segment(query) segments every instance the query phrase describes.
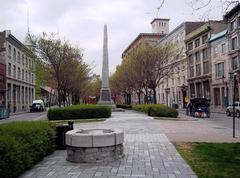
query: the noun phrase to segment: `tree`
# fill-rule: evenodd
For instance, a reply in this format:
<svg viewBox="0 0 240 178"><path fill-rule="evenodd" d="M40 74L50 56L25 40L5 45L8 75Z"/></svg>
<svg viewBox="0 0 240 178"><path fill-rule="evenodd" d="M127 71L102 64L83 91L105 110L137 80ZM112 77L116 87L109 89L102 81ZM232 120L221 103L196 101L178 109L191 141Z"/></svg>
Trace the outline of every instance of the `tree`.
<svg viewBox="0 0 240 178"><path fill-rule="evenodd" d="M65 103L70 104L70 95L75 95L76 97L80 97L80 92L83 88L82 82L83 84L87 79L89 74L89 70L88 66L83 61L83 55L81 51L78 47L73 47L68 41L62 40L54 35L48 35L44 33L38 38L37 43L39 55L45 62L48 70L49 79L55 81L58 93L58 103L60 108L61 106L62 100L65 107Z"/></svg>
<svg viewBox="0 0 240 178"><path fill-rule="evenodd" d="M169 43L165 43L160 45L159 44L155 45L150 44L142 44L137 47L139 48L134 49L130 55L125 59L123 61L121 65L116 68L116 72L113 75L113 79L112 84L117 88L128 93L128 94L133 91L138 95L139 104L140 102L140 96L141 92L145 91L146 102L148 102L148 95L149 89L153 91L153 103L157 103L156 96L156 89L159 85L161 80L162 80L170 74L175 66L176 61L179 57L180 53L182 53L182 49L175 49L173 45ZM129 104L129 101L126 102Z"/></svg>

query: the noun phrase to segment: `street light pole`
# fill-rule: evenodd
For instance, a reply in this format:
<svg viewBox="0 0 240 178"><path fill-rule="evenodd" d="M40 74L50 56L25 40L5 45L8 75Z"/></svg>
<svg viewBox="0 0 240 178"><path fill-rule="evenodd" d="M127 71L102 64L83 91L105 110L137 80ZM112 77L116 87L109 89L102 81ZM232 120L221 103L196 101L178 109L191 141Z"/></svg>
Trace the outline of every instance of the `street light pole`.
<svg viewBox="0 0 240 178"><path fill-rule="evenodd" d="M234 74L233 81L233 138L235 138L235 95L236 81L236 74Z"/></svg>

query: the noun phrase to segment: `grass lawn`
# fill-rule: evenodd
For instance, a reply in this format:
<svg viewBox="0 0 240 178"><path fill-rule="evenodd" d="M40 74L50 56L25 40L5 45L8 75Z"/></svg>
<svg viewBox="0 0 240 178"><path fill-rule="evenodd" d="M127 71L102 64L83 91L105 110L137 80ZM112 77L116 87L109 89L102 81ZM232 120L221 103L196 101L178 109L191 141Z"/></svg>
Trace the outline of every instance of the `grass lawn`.
<svg viewBox="0 0 240 178"><path fill-rule="evenodd" d="M181 155L189 164L198 176L200 178L240 178L240 143L175 143L176 147L178 151Z"/></svg>

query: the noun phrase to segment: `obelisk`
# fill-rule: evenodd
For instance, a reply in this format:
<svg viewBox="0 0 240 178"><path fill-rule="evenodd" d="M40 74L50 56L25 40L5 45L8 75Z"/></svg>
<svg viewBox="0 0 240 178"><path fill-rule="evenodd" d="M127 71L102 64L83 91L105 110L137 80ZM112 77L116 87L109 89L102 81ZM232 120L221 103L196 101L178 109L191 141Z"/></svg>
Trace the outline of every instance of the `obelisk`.
<svg viewBox="0 0 240 178"><path fill-rule="evenodd" d="M104 28L103 45L103 54L102 71L102 84L100 92L100 99L98 103L98 104L103 105L108 105L114 107L116 106L111 98L111 91L109 87L109 73L108 56L108 41L107 30L107 26L105 23Z"/></svg>

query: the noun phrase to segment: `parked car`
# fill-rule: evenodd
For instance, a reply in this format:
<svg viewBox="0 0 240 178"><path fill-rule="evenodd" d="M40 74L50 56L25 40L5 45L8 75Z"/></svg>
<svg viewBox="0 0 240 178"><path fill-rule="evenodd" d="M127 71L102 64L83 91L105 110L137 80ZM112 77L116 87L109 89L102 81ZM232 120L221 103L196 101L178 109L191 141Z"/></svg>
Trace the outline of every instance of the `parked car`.
<svg viewBox="0 0 240 178"><path fill-rule="evenodd" d="M234 106L235 104L235 111L236 117L240 118L240 102L235 102ZM228 116L232 116L233 112L233 105L229 105L226 110L226 115Z"/></svg>
<svg viewBox="0 0 240 178"><path fill-rule="evenodd" d="M46 110L44 103L42 100L34 100L32 105L30 107L30 112L42 112Z"/></svg>

